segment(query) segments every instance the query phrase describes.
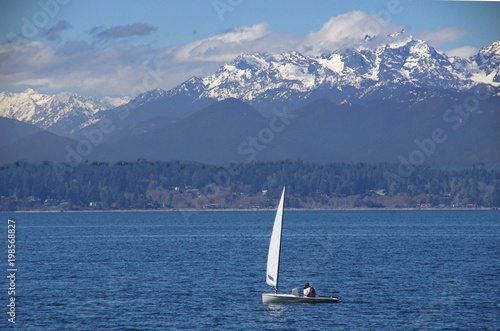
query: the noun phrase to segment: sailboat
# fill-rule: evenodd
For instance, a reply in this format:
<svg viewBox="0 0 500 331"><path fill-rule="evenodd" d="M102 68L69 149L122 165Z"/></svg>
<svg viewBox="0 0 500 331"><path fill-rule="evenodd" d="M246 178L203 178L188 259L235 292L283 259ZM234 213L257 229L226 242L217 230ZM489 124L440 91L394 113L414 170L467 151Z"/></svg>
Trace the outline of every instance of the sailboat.
<svg viewBox="0 0 500 331"><path fill-rule="evenodd" d="M292 294L284 294L278 293L278 283L281 248L283 218L285 194L285 188L284 186L278 207L275 219L269 247L267 264L266 283L274 289L275 293L262 293L262 302L266 304L279 303L292 303L290 302L302 303L338 302L340 300L335 297L308 297L300 296L296 288L292 290Z"/></svg>

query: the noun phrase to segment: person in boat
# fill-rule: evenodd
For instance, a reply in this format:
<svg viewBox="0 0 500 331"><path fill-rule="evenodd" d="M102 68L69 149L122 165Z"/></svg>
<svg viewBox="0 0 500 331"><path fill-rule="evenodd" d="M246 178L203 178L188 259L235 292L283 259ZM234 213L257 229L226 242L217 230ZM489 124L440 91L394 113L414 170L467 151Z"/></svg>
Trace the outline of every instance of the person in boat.
<svg viewBox="0 0 500 331"><path fill-rule="evenodd" d="M316 293L314 287L310 286L309 282L305 282L304 285L303 296L306 297L316 297Z"/></svg>

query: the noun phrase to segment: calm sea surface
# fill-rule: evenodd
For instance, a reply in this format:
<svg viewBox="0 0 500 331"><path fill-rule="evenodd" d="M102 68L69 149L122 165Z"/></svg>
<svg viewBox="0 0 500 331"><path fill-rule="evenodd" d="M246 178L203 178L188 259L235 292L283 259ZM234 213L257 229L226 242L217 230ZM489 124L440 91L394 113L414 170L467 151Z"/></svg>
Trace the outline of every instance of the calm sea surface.
<svg viewBox="0 0 500 331"><path fill-rule="evenodd" d="M2 275L3 310L0 325L20 330L67 330L264 329L302 330L309 329L384 330L433 329L492 330L500 328L500 211L285 211L280 276L280 291L288 293L308 280L320 295L339 295L340 303L265 305L261 304L261 293L270 290L265 283L265 269L270 235L274 219L274 211L266 212L149 212L0 214L3 219L2 235L7 242L7 218L12 217L16 222L16 268L16 325L7 322L8 279ZM2 272L7 275L7 248L5 243Z"/></svg>

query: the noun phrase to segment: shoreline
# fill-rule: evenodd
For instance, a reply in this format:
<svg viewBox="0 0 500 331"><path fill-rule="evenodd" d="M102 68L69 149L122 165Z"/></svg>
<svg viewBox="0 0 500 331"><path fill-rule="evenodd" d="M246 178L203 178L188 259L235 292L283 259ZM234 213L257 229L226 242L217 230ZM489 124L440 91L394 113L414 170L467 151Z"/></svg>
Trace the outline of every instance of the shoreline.
<svg viewBox="0 0 500 331"><path fill-rule="evenodd" d="M148 209L141 209L99 210L38 210L16 211L0 211L0 214L15 213L102 213L109 212L111 213L118 212L195 212L265 212L276 211L275 207L274 209ZM498 208L492 207L479 207L475 208L356 208L334 209L313 209L291 208L287 209L287 211L295 212L298 211L464 211L468 210L473 211L477 211L498 210Z"/></svg>

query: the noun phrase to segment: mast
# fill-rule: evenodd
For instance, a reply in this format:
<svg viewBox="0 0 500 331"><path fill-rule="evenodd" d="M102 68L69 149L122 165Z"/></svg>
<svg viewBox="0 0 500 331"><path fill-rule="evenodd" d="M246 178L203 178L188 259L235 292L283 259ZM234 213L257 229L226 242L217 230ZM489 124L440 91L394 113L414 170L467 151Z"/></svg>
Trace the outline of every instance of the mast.
<svg viewBox="0 0 500 331"><path fill-rule="evenodd" d="M279 268L280 266L281 246L282 242L281 237L282 239L282 230L283 226L282 225L284 214L285 191L285 187L284 185L283 189L279 207L281 210L281 223L280 232L279 239L280 237L279 244L279 249L278 260L277 271L276 284L275 293L279 292L278 291Z"/></svg>

